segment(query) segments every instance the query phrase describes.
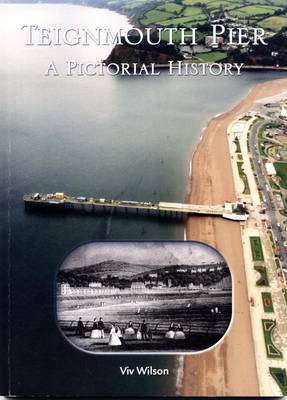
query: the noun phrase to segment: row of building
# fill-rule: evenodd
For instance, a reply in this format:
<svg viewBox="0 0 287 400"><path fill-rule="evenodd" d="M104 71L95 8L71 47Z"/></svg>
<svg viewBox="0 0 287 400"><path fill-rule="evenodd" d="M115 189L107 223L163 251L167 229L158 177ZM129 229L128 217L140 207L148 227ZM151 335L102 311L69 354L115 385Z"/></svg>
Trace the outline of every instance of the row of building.
<svg viewBox="0 0 287 400"><path fill-rule="evenodd" d="M118 295L145 294L173 293L184 292L192 290L210 289L213 290L228 290L232 288L231 277L228 276L223 278L218 282L212 285L204 286L201 284L197 285L190 283L188 287L172 287L169 281L167 285L162 282L157 282L156 286L149 287L143 282L132 282L131 287L129 288L121 289L113 286L103 287L100 282L91 283L88 287L73 287L66 283L58 284L58 295L62 297L74 297L103 296Z"/></svg>

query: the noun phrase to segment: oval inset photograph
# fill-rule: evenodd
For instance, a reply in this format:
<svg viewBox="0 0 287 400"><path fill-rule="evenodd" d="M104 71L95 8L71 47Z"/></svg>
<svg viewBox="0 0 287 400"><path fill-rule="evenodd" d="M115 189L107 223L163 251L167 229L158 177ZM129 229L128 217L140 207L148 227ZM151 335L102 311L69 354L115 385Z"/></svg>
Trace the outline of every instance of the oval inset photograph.
<svg viewBox="0 0 287 400"><path fill-rule="evenodd" d="M205 350L216 344L225 334L230 324L232 315L232 281L229 267L221 254L213 248L203 243L192 241L176 242L158 241L156 242L90 242L77 247L66 257L57 274L57 321L60 329L68 341L80 349L94 353L193 353Z"/></svg>

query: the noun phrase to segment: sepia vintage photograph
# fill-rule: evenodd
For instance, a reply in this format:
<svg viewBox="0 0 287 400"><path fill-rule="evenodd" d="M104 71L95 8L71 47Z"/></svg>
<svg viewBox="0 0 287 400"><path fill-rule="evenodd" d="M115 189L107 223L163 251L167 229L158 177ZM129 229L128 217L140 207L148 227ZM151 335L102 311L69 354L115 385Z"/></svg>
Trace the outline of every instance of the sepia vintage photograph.
<svg viewBox="0 0 287 400"><path fill-rule="evenodd" d="M205 350L214 345L224 336L231 322L232 310L232 281L230 271L223 257L213 248L203 243L192 241L174 242L92 242L79 246L68 255L59 269L57 277L57 310L58 326L69 341L81 349L92 352L196 352Z"/></svg>

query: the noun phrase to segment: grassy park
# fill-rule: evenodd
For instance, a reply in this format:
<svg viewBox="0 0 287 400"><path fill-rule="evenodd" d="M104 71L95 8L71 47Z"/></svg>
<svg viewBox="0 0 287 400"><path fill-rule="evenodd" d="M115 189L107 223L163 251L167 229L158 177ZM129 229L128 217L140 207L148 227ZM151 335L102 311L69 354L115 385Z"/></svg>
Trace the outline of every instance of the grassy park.
<svg viewBox="0 0 287 400"><path fill-rule="evenodd" d="M237 137L234 141L234 142L236 146L236 153L241 153L241 148L240 143L238 138Z"/></svg>
<svg viewBox="0 0 287 400"><path fill-rule="evenodd" d="M262 292L261 295L262 295L262 299L264 310L264 312L269 313L273 313L274 311L273 303L272 298L272 297L271 293L267 292Z"/></svg>
<svg viewBox="0 0 287 400"><path fill-rule="evenodd" d="M262 266L257 266L253 268L260 273L260 277L256 283L257 286L269 286L269 282L266 268Z"/></svg>
<svg viewBox="0 0 287 400"><path fill-rule="evenodd" d="M254 261L264 261L263 249L262 248L261 240L259 236L252 236L254 237L250 237L250 242L252 253L253 262Z"/></svg>
<svg viewBox="0 0 287 400"><path fill-rule="evenodd" d="M283 162L275 162L274 165L275 168L278 176L280 177L280 186L285 189L287 189L287 163Z"/></svg>
<svg viewBox="0 0 287 400"><path fill-rule="evenodd" d="M221 62L227 57L227 52L221 51L214 51L212 52L201 53L197 56L201 61L206 62L214 63Z"/></svg>
<svg viewBox="0 0 287 400"><path fill-rule="evenodd" d="M276 246L275 243L273 235L271 230L268 230L267 233L273 250L274 250Z"/></svg>
<svg viewBox="0 0 287 400"><path fill-rule="evenodd" d="M277 383L280 388L283 395L283 396L287 396L287 380L286 369L278 368L274 367L270 367L269 370L271 375Z"/></svg>
<svg viewBox="0 0 287 400"><path fill-rule="evenodd" d="M277 358L282 359L283 356L281 351L274 345L273 340L273 331L276 327L276 320L266 319L262 319L262 323L264 336L266 350L267 356L268 358L279 359Z"/></svg>
<svg viewBox="0 0 287 400"><path fill-rule="evenodd" d="M246 175L243 168L243 162L239 161L237 164L239 175L244 184L244 187L243 194L250 194L250 189L247 176Z"/></svg>

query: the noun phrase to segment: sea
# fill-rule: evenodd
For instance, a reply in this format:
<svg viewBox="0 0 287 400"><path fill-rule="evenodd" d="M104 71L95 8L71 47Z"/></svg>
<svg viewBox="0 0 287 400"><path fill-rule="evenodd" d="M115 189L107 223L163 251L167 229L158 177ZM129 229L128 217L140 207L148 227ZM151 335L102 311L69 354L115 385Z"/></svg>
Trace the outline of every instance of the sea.
<svg viewBox="0 0 287 400"><path fill-rule="evenodd" d="M0 5L0 216L1 222L3 265L9 276L10 312L9 322L11 383L16 394L88 395L103 390L107 395L113 393L111 382L117 382L117 395L175 395L178 376L178 359L174 356L94 356L83 353L69 344L57 327L55 313L56 273L64 258L77 245L92 240L184 240L184 226L183 221L132 216L44 213L26 213L22 199L24 194L34 192L46 193L63 192L70 195L129 200L184 202L190 171L191 156L209 119L233 107L258 83L286 76L279 72L243 72L241 76L169 76L165 70L158 76L67 76L63 73L66 61L83 62L98 62L109 56L112 46L26 46L28 25L43 28L93 28L127 29L131 27L127 18L112 11L68 4L4 4ZM119 380L119 366L133 366L141 364L157 368L169 366L169 377L136 377ZM51 61L59 68L59 76L45 76ZM99 375L98 368L108 372Z"/></svg>

